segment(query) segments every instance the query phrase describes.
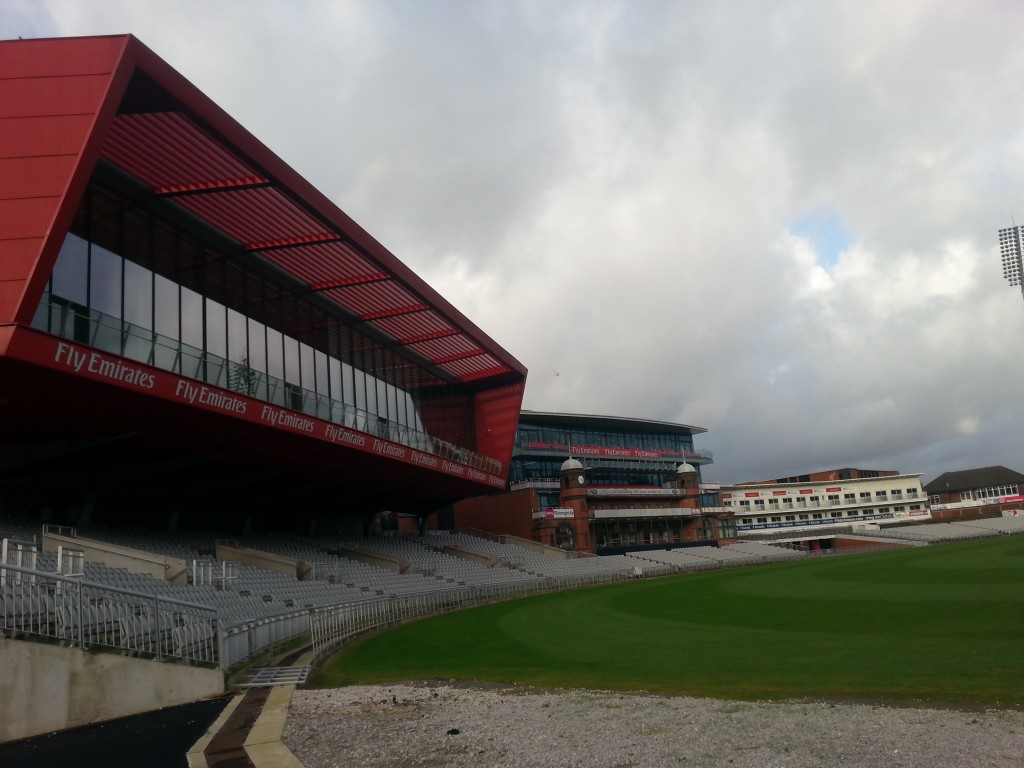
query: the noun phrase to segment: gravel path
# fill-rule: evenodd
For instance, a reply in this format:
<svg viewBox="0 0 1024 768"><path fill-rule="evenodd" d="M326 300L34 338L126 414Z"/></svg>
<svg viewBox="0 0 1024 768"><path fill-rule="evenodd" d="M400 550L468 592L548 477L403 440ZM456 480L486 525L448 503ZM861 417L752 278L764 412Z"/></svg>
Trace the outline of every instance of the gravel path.
<svg viewBox="0 0 1024 768"><path fill-rule="evenodd" d="M526 692L511 688L479 688L441 684L369 686L295 692L283 740L307 768L366 766L370 768L492 766L506 768L652 768L664 766L691 766L703 768L760 768L822 766L861 768L981 768L1019 768L1024 765L1024 712L995 710L982 712L818 703L755 703L586 691Z"/></svg>

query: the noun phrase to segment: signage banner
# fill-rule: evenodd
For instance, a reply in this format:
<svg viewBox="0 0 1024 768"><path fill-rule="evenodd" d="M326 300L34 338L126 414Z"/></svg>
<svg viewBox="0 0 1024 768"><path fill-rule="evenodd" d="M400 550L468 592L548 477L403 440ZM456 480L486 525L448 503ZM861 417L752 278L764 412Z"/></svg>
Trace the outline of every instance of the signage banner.
<svg viewBox="0 0 1024 768"><path fill-rule="evenodd" d="M558 443L536 442L522 443L521 448L525 450L540 450L557 452L569 454L570 450L573 456L584 456L614 458L667 459L693 459L702 460L706 457L695 452L660 449L612 448L600 446L576 445L571 446Z"/></svg>
<svg viewBox="0 0 1024 768"><path fill-rule="evenodd" d="M532 518L535 519L574 519L574 511L570 508L551 508L549 507L539 512L533 513Z"/></svg>
<svg viewBox="0 0 1024 768"><path fill-rule="evenodd" d="M12 357L74 375L256 423L275 429L302 434L330 443L432 469L448 475L460 477L497 488L505 488L505 478L396 443L208 384L103 352L69 341L33 331L21 331L14 335L7 353Z"/></svg>

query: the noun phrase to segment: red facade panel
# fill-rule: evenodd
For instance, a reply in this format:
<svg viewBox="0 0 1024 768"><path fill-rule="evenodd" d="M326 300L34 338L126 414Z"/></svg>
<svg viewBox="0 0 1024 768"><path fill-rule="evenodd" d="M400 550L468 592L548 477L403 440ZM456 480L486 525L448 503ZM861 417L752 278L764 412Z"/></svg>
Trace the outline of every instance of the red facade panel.
<svg viewBox="0 0 1024 768"><path fill-rule="evenodd" d="M506 469L510 464L513 446L525 389L525 379L515 384L480 392L475 397L474 409L476 414L476 443L478 452L499 460Z"/></svg>
<svg viewBox="0 0 1024 768"><path fill-rule="evenodd" d="M57 196L30 199L6 198L0 193L0 222L3 222L3 232L0 241L29 239L47 234L58 200Z"/></svg>
<svg viewBox="0 0 1024 768"><path fill-rule="evenodd" d="M5 78L50 77L72 74L109 74L114 64L128 43L129 38L123 35L101 37L38 39L22 41L9 41L0 48L0 75Z"/></svg>
<svg viewBox="0 0 1024 768"><path fill-rule="evenodd" d="M0 241L0 281L21 280L29 272L43 242L43 237Z"/></svg>
<svg viewBox="0 0 1024 768"><path fill-rule="evenodd" d="M0 182L0 196L6 197L25 198L59 197L64 190L77 161L77 157L67 155L45 156L0 158L0 179L7 179L7 182Z"/></svg>
<svg viewBox="0 0 1024 768"><path fill-rule="evenodd" d="M0 119L20 117L35 117L56 114L68 115L77 114L94 114L110 83L109 75L68 76L53 78L27 78L12 80L0 80Z"/></svg>
<svg viewBox="0 0 1024 768"><path fill-rule="evenodd" d="M55 155L77 155L80 151L93 119L93 114L84 115L51 115L35 117L26 117L14 120L0 120L0 156L4 158Z"/></svg>
<svg viewBox="0 0 1024 768"><path fill-rule="evenodd" d="M68 199L76 178L82 187L90 169L82 167L81 160L105 98L110 94L113 73L128 41L125 37L66 40L9 41L0 47L0 154L4 159L0 182L0 244L20 239L17 275L9 263L0 303L0 322L9 322L17 316L26 321L35 310L33 292L41 290L64 235L56 224L61 217L68 221L78 201ZM26 252L25 241L39 245L35 253ZM52 243L45 238L53 233Z"/></svg>

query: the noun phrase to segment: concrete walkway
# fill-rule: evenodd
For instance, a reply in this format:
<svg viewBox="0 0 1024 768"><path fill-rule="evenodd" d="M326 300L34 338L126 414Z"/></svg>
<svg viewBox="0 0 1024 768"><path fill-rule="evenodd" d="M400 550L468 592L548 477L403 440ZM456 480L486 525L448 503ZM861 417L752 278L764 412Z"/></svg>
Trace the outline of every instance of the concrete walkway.
<svg viewBox="0 0 1024 768"><path fill-rule="evenodd" d="M261 688L253 688L235 696L218 718L187 754L189 768L305 768L281 741L295 684ZM281 660L282 664L304 665L311 662L312 652L307 652Z"/></svg>

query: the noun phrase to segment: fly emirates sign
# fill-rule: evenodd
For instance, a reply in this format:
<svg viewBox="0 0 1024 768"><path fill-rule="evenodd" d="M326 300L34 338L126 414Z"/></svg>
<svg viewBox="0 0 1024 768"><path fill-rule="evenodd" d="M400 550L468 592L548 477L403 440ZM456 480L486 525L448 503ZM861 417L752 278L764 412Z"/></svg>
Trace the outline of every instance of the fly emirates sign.
<svg viewBox="0 0 1024 768"><path fill-rule="evenodd" d="M301 433L331 443L421 466L498 488L504 488L504 478L395 443L209 385L62 340L56 340L34 331L20 330L12 340L8 352L13 357L87 378L154 395L165 399L259 423L272 428Z"/></svg>

